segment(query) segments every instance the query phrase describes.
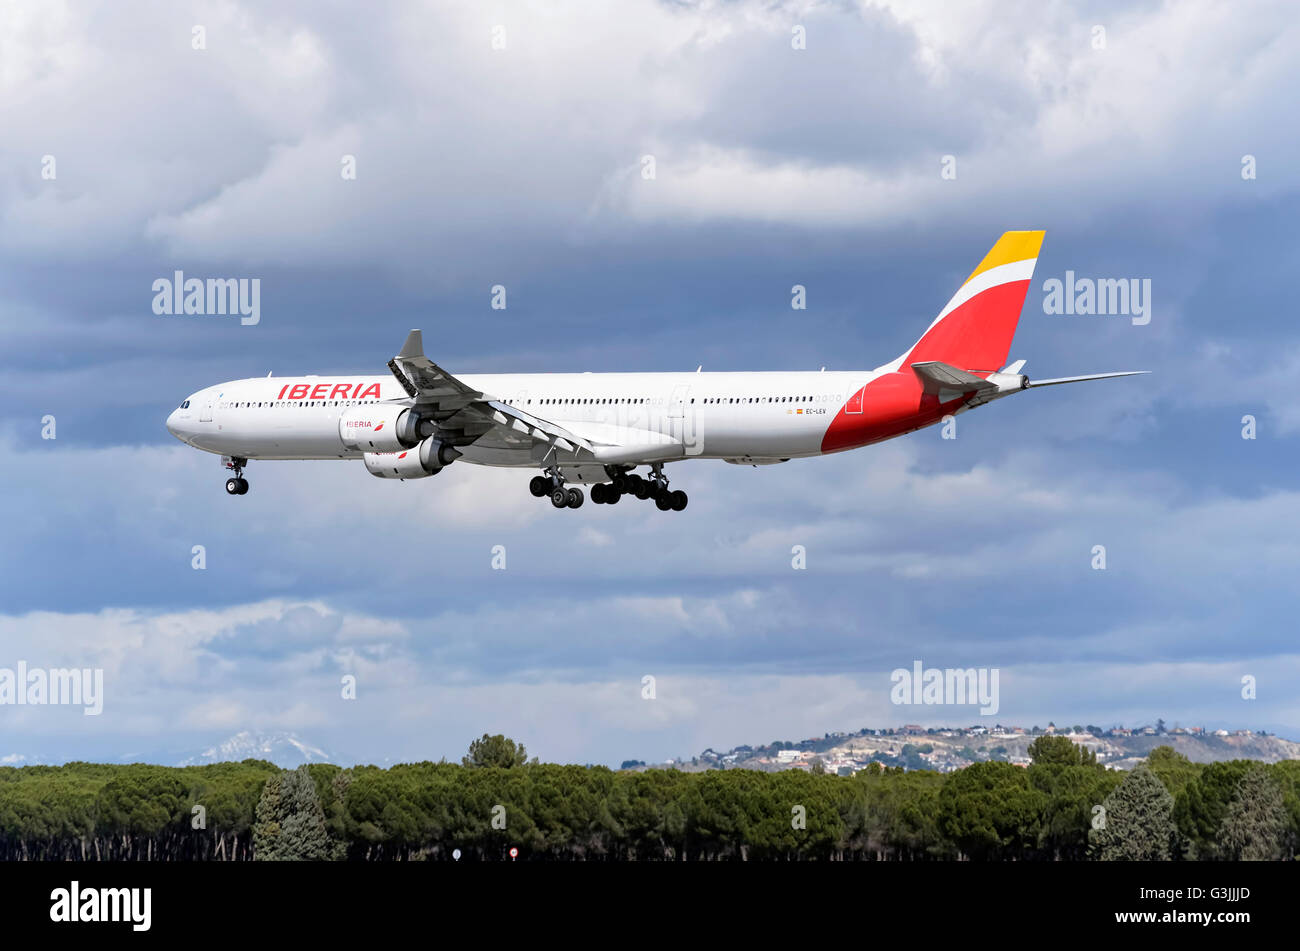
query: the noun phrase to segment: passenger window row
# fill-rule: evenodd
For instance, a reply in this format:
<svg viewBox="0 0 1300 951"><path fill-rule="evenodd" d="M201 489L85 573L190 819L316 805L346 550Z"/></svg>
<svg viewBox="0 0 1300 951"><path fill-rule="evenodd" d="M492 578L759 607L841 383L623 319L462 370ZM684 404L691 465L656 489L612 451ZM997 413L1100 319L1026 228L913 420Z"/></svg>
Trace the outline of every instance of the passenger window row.
<svg viewBox="0 0 1300 951"><path fill-rule="evenodd" d="M377 403L379 400L320 400L314 401L283 400L279 401L227 401L219 404L219 409L246 408L274 408L312 406L348 406Z"/></svg>
<svg viewBox="0 0 1300 951"><path fill-rule="evenodd" d="M692 397L689 403L714 404L765 403L803 403L841 400L838 395L821 395L750 397L716 397L697 399ZM646 398L540 398L535 401L531 399L524 400L524 405L531 405L535 402L539 405L638 405L653 401ZM518 400L504 400L507 405L520 405Z"/></svg>

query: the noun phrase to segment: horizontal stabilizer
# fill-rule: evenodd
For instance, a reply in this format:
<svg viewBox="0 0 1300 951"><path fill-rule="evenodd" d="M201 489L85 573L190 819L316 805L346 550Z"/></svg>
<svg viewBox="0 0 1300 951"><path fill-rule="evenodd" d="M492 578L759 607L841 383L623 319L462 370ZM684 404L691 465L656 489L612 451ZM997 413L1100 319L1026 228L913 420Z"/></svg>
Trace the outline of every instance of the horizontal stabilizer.
<svg viewBox="0 0 1300 951"><path fill-rule="evenodd" d="M1145 374L1152 371L1123 371L1106 373L1040 380L1030 380L1028 384L1030 388L1077 382Z"/></svg>
<svg viewBox="0 0 1300 951"><path fill-rule="evenodd" d="M925 393L936 394L942 390L969 392L997 389L996 384L940 361L923 361L910 364L913 370L923 382Z"/></svg>

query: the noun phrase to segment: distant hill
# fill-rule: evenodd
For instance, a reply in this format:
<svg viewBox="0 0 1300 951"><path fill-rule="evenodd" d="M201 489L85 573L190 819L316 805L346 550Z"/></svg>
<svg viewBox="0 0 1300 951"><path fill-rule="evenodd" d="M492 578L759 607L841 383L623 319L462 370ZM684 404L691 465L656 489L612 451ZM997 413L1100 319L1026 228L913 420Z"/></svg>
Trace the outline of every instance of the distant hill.
<svg viewBox="0 0 1300 951"><path fill-rule="evenodd" d="M670 767L688 771L722 768L738 768L771 771L812 768L814 760L819 760L828 772L849 774L877 761L883 765L948 772L981 761L998 760L1024 766L1029 764L1028 748L1037 735L1013 727L996 733L980 728L936 728L932 731L915 728L908 730L863 730L853 734L835 734L793 742L782 741L758 747L742 746L722 753L709 749L690 759L672 760L649 767ZM1100 762L1113 769L1131 769L1158 746L1170 746L1193 762L1204 763L1236 759L1250 759L1269 763L1300 758L1300 743L1267 734L1239 730L1223 737L1212 733L1172 732L1130 735L1121 730L1096 733L1064 731L1055 732L1095 752ZM648 768L643 763L630 768Z"/></svg>

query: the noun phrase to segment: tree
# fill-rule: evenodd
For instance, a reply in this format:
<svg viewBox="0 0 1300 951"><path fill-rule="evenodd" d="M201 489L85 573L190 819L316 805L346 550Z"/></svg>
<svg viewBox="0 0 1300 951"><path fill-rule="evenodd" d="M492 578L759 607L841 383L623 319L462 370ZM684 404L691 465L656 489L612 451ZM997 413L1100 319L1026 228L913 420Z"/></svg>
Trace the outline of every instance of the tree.
<svg viewBox="0 0 1300 951"><path fill-rule="evenodd" d="M525 745L513 741L500 734L491 736L485 733L480 739L471 742L468 753L462 760L462 765L469 768L484 767L498 767L509 768L523 766L527 761Z"/></svg>
<svg viewBox="0 0 1300 951"><path fill-rule="evenodd" d="M256 860L272 861L280 858L279 849L281 830L280 817L283 811L282 798L283 773L270 776L266 781L256 807L256 818L253 829L254 856Z"/></svg>
<svg viewBox="0 0 1300 951"><path fill-rule="evenodd" d="M1096 765L1096 755L1085 747L1076 744L1064 736L1043 735L1032 741L1027 749L1032 762L1036 765L1051 764L1089 766Z"/></svg>
<svg viewBox="0 0 1300 951"><path fill-rule="evenodd" d="M1236 794L1239 782L1256 764L1248 760L1217 761L1203 766L1196 777L1188 783L1175 815L1184 837L1188 839L1191 847L1191 857L1200 860L1219 860L1218 833L1229 805Z"/></svg>
<svg viewBox="0 0 1300 951"><path fill-rule="evenodd" d="M1274 861L1283 857L1289 830L1289 818L1283 802L1282 787L1274 780L1265 767L1255 767L1248 771L1238 783L1236 794L1226 810L1218 835L1218 846L1222 858L1238 861Z"/></svg>
<svg viewBox="0 0 1300 951"><path fill-rule="evenodd" d="M150 765L130 765L100 788L96 803L97 825L112 835L119 850L115 857L153 859L156 843L165 836L167 829L183 822L184 785L172 771Z"/></svg>
<svg viewBox="0 0 1300 951"><path fill-rule="evenodd" d="M1163 745L1151 750L1146 759L1146 764L1176 799L1191 781L1197 777L1200 767L1168 745Z"/></svg>
<svg viewBox="0 0 1300 951"><path fill-rule="evenodd" d="M1026 769L1005 763L982 761L947 776L939 795L938 827L959 849L974 859L1007 859L1021 857L1037 845L1039 818L1046 798L1031 786Z"/></svg>
<svg viewBox="0 0 1300 951"><path fill-rule="evenodd" d="M283 772L268 779L257 807L257 821L254 827L255 858L259 860L301 860L316 861L329 859L332 853L316 783L304 764L292 772Z"/></svg>
<svg viewBox="0 0 1300 951"><path fill-rule="evenodd" d="M1167 861L1176 854L1177 828L1173 820L1174 799L1144 762L1131 772L1102 803L1103 809L1089 834L1090 850L1095 858L1104 861Z"/></svg>

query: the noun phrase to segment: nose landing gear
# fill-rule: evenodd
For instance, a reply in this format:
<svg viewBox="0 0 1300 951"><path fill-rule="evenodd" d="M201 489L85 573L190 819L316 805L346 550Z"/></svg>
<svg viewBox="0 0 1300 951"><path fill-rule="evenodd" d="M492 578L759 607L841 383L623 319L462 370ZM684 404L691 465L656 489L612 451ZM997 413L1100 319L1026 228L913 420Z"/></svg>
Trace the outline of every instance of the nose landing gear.
<svg viewBox="0 0 1300 951"><path fill-rule="evenodd" d="M249 482L242 476L243 468L248 462L247 458L223 456L222 459L224 467L234 472L234 476L226 481L225 487L228 494L233 495L243 495L247 493L249 488Z"/></svg>

